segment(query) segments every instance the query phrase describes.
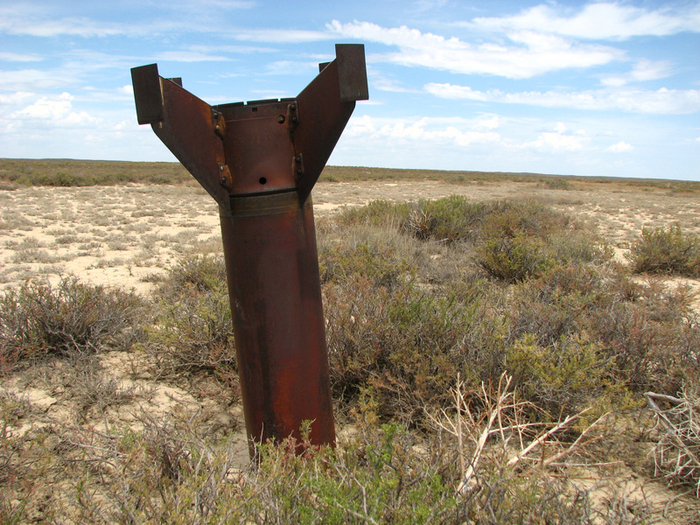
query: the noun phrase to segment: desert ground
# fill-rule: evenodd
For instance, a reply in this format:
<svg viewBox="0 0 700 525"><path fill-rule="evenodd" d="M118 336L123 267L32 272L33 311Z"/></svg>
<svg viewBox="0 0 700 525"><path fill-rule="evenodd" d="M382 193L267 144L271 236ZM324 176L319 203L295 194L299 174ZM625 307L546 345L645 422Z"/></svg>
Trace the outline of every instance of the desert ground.
<svg viewBox="0 0 700 525"><path fill-rule="evenodd" d="M82 281L149 294L168 268L183 255L221 252L218 210L212 199L195 184L164 185L128 184L119 186L59 187L18 187L0 190L0 290L16 286L28 279L45 278L54 283L64 276L75 275ZM583 180L570 181L560 187L537 180L520 182L508 181L452 183L429 180L401 181L319 182L312 193L317 224L322 222L344 207L359 206L376 199L403 201L437 198L455 194L475 200L531 199L568 213L596 230L614 249L616 259L624 266L631 242L647 227L666 227L677 222L685 231L700 234L700 200L697 195L663 188ZM138 428L144 424L144 414L151 418L178 411L198 412L200 420L214 428L238 427L240 442L239 466L243 469L248 461L240 407L236 404L216 403L213 396L197 397L181 386L153 382L133 369L139 365L127 354L112 353L99 357L105 380L113 383L117 392L130 392L130 401L119 405L109 418L96 412L86 419L91 432L108 432L109 421L121 420ZM20 434L57 421L69 426L76 424L75 400L49 376L69 372L44 369L5 379L0 391L23 396L39 415L13 431ZM685 514L698 501L668 490L662 483L625 477L624 470L614 483L623 484L630 500L642 498L653 501L662 508L672 501ZM654 277L676 286L682 285L700 291L699 279ZM34 511L36 519L42 521L41 508ZM581 483L601 483L596 477ZM50 498L51 487L45 488L45 497ZM659 518L658 523L675 523ZM694 306L700 314L700 301Z"/></svg>
<svg viewBox="0 0 700 525"><path fill-rule="evenodd" d="M177 258L189 253L213 253L221 250L218 210L213 200L197 185L129 185L124 186L56 187L29 187L0 192L0 287L7 287L32 277L42 276L55 281L61 276L73 274L88 282L133 289L146 295L152 287L148 279L164 272ZM433 199L455 194L475 200L531 199L586 221L613 247L620 262L624 264L630 243L646 228L663 227L676 223L689 233L700 233L700 201L695 194L625 184L574 181L566 184L562 190L541 182L517 182L509 181L457 184L438 181L361 182L319 182L312 193L317 221L321 221L342 207L363 205L372 200L409 201L421 199ZM700 287L695 280L675 279L694 288Z"/></svg>

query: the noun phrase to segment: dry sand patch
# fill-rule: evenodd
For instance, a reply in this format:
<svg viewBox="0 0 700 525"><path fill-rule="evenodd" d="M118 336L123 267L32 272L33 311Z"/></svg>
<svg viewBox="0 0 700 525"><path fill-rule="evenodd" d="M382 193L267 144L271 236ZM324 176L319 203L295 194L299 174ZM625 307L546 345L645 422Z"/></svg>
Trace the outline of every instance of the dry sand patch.
<svg viewBox="0 0 700 525"><path fill-rule="evenodd" d="M150 277L163 273L178 257L188 253L208 253L221 251L218 210L213 200L197 185L166 186L129 184L124 186L99 186L80 188L55 188L33 187L0 192L0 288L15 284L31 277L46 277L55 282L62 275L73 274L91 283L122 287L146 294L151 290ZM438 198L454 194L463 195L475 200L533 199L588 222L615 250L618 260L624 263L630 245L645 227L665 227L676 222L686 231L700 234L700 203L695 195L611 183L573 182L565 189L553 189L539 182L450 183L428 180L412 181L318 183L313 194L317 219L331 215L346 206L359 206L376 199L403 201Z"/></svg>

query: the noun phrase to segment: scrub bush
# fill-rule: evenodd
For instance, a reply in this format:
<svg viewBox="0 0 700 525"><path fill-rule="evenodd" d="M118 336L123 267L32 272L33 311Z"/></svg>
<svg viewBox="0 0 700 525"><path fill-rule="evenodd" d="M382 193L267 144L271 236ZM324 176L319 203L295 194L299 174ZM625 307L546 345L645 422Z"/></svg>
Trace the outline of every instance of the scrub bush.
<svg viewBox="0 0 700 525"><path fill-rule="evenodd" d="M679 225L672 225L668 229L658 228L652 229L644 228L640 236L632 245L630 254L628 256L634 272L641 273L673 274L694 277L700 276L700 238L696 235L684 233Z"/></svg>
<svg viewBox="0 0 700 525"><path fill-rule="evenodd" d="M4 368L4 372L50 356L69 356L77 354L92 354L114 349L126 350L143 335L139 325L144 319L146 311L144 301L134 294L82 283L73 277L63 279L54 287L49 282L28 281L17 289L9 288L0 299L0 362Z"/></svg>
<svg viewBox="0 0 700 525"><path fill-rule="evenodd" d="M172 379L201 372L215 376L226 384L237 389L237 372L232 320L223 258L219 256L202 256L181 259L170 269L169 274L159 285L154 293L155 313L152 323L147 327L148 339L141 347L152 357L151 369L155 376Z"/></svg>

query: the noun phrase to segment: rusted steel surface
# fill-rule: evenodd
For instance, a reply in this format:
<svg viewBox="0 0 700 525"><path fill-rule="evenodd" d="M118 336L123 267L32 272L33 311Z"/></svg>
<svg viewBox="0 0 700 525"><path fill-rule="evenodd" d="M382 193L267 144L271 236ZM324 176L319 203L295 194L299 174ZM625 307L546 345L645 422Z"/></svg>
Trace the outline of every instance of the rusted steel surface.
<svg viewBox="0 0 700 525"><path fill-rule="evenodd" d="M311 444L332 444L335 439L313 212L310 193L358 101L369 98L363 45L336 45L336 61L322 65L319 75L294 99L253 101L210 106L182 88L180 79L167 80L159 76L156 64L131 69L139 124L150 124L156 134L219 204L227 276L247 432L250 440L283 439L291 435L298 437L303 421L311 421Z"/></svg>
<svg viewBox="0 0 700 525"><path fill-rule="evenodd" d="M310 437L312 444L333 443L335 439L330 391L329 375L312 206L310 199L300 209L295 192L257 197L253 206L236 211L233 219L223 214L221 220L232 310L246 425L249 436L257 439L282 438L292 434L299 438L298 431L304 420L313 420ZM286 202L281 196L290 197Z"/></svg>

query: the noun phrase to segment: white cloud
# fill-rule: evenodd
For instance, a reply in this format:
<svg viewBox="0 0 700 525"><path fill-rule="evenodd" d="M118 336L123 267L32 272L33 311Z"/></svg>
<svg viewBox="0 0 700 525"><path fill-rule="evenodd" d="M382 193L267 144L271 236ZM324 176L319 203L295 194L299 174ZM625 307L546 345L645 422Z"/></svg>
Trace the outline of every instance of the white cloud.
<svg viewBox="0 0 700 525"><path fill-rule="evenodd" d="M232 59L223 56L211 55L196 51L167 51L156 55L155 60L162 61L185 62L223 61L228 61Z"/></svg>
<svg viewBox="0 0 700 525"><path fill-rule="evenodd" d="M542 133L536 141L528 144L527 146L534 147L538 149L551 149L557 151L581 151L584 147L584 140L578 137L562 135L555 133Z"/></svg>
<svg viewBox="0 0 700 525"><path fill-rule="evenodd" d="M416 119L391 119L384 121L364 115L360 117L351 119L344 134L350 137L359 137L375 141L378 139L384 141L388 147L399 145L404 146L414 143L423 145L427 143L438 144L451 144L464 147L474 144L483 144L501 141L501 135L493 130L497 125L498 116L474 121L458 118L451 118L445 119L424 117Z"/></svg>
<svg viewBox="0 0 700 525"><path fill-rule="evenodd" d="M631 82L640 82L660 79L668 77L671 73L671 67L669 63L665 61L660 61L656 62L644 59L639 61L630 72L621 74L609 75L602 78L601 83L606 86L615 87L623 86Z"/></svg>
<svg viewBox="0 0 700 525"><path fill-rule="evenodd" d="M475 125L475 129L497 129L500 125L500 120L498 115L494 115L489 117L484 117L478 120Z"/></svg>
<svg viewBox="0 0 700 525"><path fill-rule="evenodd" d="M0 61L15 62L32 62L41 61L44 59L35 55L26 54L22 54L7 52L0 52Z"/></svg>
<svg viewBox="0 0 700 525"><path fill-rule="evenodd" d="M253 7L254 2L233 2L226 0L207 0L196 2L187 1L181 2L171 1L157 6L160 12L158 17L149 16L123 22L113 21L122 18L122 14L108 13L112 16L105 20L101 20L84 16L63 16L72 6L68 3L47 3L33 8L25 2L4 3L8 5L0 5L0 34L23 35L44 38L67 36L86 38L101 38L119 36L142 37L146 36L182 34L190 32L201 33L209 33L220 31L221 11L233 9L245 9ZM128 10L128 7L121 6L117 9ZM106 2L106 9L111 8Z"/></svg>
<svg viewBox="0 0 700 525"><path fill-rule="evenodd" d="M52 97L44 96L34 103L14 113L12 116L20 118L51 120L64 117L69 114L72 108L71 99L73 98L67 93L63 93L56 97Z"/></svg>
<svg viewBox="0 0 700 525"><path fill-rule="evenodd" d="M35 96L33 92L19 91L14 93L7 95L0 94L0 105L16 106L25 102Z"/></svg>
<svg viewBox="0 0 700 525"><path fill-rule="evenodd" d="M617 143L610 146L605 150L614 153L622 153L634 151L634 147L630 144L624 141L621 141Z"/></svg>
<svg viewBox="0 0 700 525"><path fill-rule="evenodd" d="M29 120L41 120L43 126L54 127L75 127L92 126L98 123L98 120L87 113L83 111L77 112L73 110L72 102L73 98L69 93L64 92L60 95L54 96L43 96L34 103L20 110L16 111L9 116L12 119L24 121Z"/></svg>
<svg viewBox="0 0 700 525"><path fill-rule="evenodd" d="M700 4L691 5L687 8L675 10L663 7L653 10L615 3L600 2L586 5L577 13L570 15L570 10L560 14L564 7L556 9L546 5L541 5L527 9L515 16L498 18L494 17L475 18L471 23L465 24L471 27L493 30L535 31L547 34L553 34L584 39L625 39L635 36L647 35L658 36L669 35L685 31L700 32Z"/></svg>
<svg viewBox="0 0 700 525"><path fill-rule="evenodd" d="M5 12L5 16L0 17L0 33L4 33L20 35L27 35L37 37L53 37L65 35L84 37L102 37L134 33L125 25L101 22L85 17L71 17L59 19L40 19L34 15L29 15L17 13L9 14Z"/></svg>
<svg viewBox="0 0 700 525"><path fill-rule="evenodd" d="M216 11L229 10L249 9L254 7L257 3L253 1L219 0L199 0L196 5L197 9L204 9ZM182 4L189 7L193 5L187 0Z"/></svg>
<svg viewBox="0 0 700 525"><path fill-rule="evenodd" d="M690 114L700 111L700 90L671 90L664 88L657 90L591 90L570 92L539 91L507 93L500 90L476 91L467 86L431 83L425 86L426 91L441 98L530 105L534 106L588 110L609 111L613 110L638 113L665 114Z"/></svg>
<svg viewBox="0 0 700 525"><path fill-rule="evenodd" d="M24 91L28 89L49 89L60 88L66 84L72 82L74 78L71 73L59 71L46 71L35 69L24 69L12 71L3 71L0 75L0 89L7 91Z"/></svg>
<svg viewBox="0 0 700 525"><path fill-rule="evenodd" d="M300 43L320 41L330 39L332 36L325 32L302 30L276 29L255 29L237 30L232 33L232 37L237 40L248 41L276 43Z"/></svg>
<svg viewBox="0 0 700 525"><path fill-rule="evenodd" d="M306 75L310 72L315 75L318 71L318 62L303 62L288 60L281 60L268 63L265 67L266 73L273 75ZM290 96L288 92L284 96Z"/></svg>
<svg viewBox="0 0 700 525"><path fill-rule="evenodd" d="M188 48L193 51L198 51L203 53L222 52L234 54L268 53L279 51L272 47L253 46L243 45L193 45Z"/></svg>
<svg viewBox="0 0 700 525"><path fill-rule="evenodd" d="M461 74L486 74L515 79L525 79L549 72L563 69L599 66L623 58L623 53L613 48L598 45L578 44L557 36L537 34L533 32L518 32L508 35L512 45L488 43L474 45L456 38L447 38L403 26L398 28L385 28L373 23L356 21L345 25L335 20L326 27L339 36L380 43L398 48L397 52L371 56L373 60L389 62L406 66L415 66L448 71Z"/></svg>
<svg viewBox="0 0 700 525"><path fill-rule="evenodd" d="M526 143L521 147L528 148L533 148L539 150L558 152L574 152L583 150L590 140L584 135L579 135L565 134L559 125L563 123L558 123L556 132L546 132L540 133L535 141Z"/></svg>
<svg viewBox="0 0 700 525"><path fill-rule="evenodd" d="M407 93L414 93L421 92L414 89L406 88L403 83L397 80L376 75L370 75L372 89L373 88L381 91Z"/></svg>
<svg viewBox="0 0 700 525"><path fill-rule="evenodd" d="M372 121L372 118L368 115L363 115L359 117L354 117L349 121L349 125L345 131L345 136L368 136L375 133L377 131Z"/></svg>

